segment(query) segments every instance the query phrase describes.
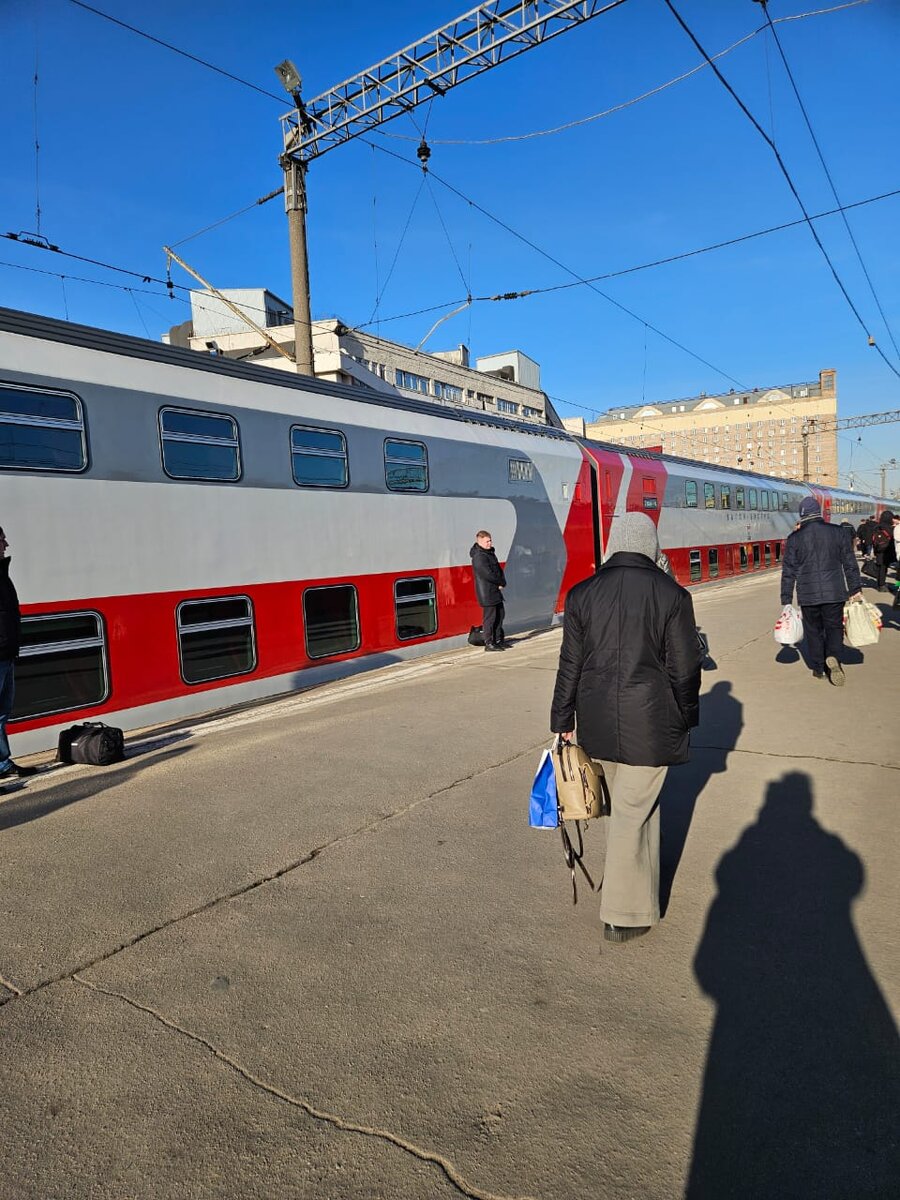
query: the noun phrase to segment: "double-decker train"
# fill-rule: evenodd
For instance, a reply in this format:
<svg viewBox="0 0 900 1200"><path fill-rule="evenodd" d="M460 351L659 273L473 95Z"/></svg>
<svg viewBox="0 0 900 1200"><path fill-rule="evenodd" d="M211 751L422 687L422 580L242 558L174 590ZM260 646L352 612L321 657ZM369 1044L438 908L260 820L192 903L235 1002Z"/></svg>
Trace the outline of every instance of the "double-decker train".
<svg viewBox="0 0 900 1200"><path fill-rule="evenodd" d="M652 517L679 581L689 585L774 567L795 521L800 498L814 490L828 518L881 512L880 500L573 437L567 432L305 377L0 308L0 522L10 542L23 619L16 702L10 727L16 754L52 747L64 725L97 717L132 729L307 686L364 668L461 644L479 618L468 551L479 528L489 528L507 575L507 629L539 629L558 620L569 587L596 569L616 514L639 509Z"/></svg>

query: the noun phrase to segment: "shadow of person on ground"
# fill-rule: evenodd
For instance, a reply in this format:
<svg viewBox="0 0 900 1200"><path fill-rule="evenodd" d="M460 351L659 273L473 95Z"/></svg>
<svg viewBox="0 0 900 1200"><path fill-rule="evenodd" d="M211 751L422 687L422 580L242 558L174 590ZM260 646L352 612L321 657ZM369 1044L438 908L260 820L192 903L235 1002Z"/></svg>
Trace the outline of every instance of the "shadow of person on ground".
<svg viewBox="0 0 900 1200"><path fill-rule="evenodd" d="M659 800L661 829L660 868L660 914L665 917L675 876L684 849L696 803L712 775L725 772L728 753L736 747L743 725L743 706L733 694L731 681L719 680L700 700L700 726L692 732L690 762L670 768Z"/></svg>
<svg viewBox="0 0 900 1200"><path fill-rule="evenodd" d="M48 773L58 782L30 790L28 785L18 787L8 799L3 798L10 793L0 793L0 832L45 816L59 809L97 795L112 787L118 786L158 763L167 762L191 749L191 745L178 745L150 757L143 754L130 756L121 764L91 769L89 773L69 771L60 767ZM38 775L35 780L47 779L47 775Z"/></svg>
<svg viewBox="0 0 900 1200"><path fill-rule="evenodd" d="M795 771L769 786L757 821L722 859L716 873L718 888L693 965L701 987L718 1005L709 1047L686 1196L687 1200L760 1200L765 1197L814 1197L819 1200L895 1197L899 1172L900 1058L897 1030L852 925L850 905L863 888L864 869L857 855L815 821L810 777Z"/></svg>

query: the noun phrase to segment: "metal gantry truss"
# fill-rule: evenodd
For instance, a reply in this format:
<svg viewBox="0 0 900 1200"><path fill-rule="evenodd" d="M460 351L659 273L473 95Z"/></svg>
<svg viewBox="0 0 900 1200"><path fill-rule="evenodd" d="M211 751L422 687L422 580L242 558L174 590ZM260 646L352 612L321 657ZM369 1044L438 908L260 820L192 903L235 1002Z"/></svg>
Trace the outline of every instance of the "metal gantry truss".
<svg viewBox="0 0 900 1200"><path fill-rule="evenodd" d="M400 115L468 80L598 15L621 5L625 0L494 0L476 7L441 28L281 117L286 156L303 164Z"/></svg>
<svg viewBox="0 0 900 1200"><path fill-rule="evenodd" d="M808 482L810 477L809 464L809 433L829 433L844 429L859 428L900 421L900 409L880 413L868 414L846 418L806 418L801 427L803 474L803 482ZM884 475L882 471L882 494L884 491Z"/></svg>

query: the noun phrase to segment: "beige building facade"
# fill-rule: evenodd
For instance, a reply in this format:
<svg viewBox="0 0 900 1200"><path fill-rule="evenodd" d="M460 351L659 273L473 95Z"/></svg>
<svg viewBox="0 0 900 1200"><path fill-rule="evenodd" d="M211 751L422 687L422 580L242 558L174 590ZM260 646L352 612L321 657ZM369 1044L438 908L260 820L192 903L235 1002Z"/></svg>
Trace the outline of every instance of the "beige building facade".
<svg viewBox="0 0 900 1200"><path fill-rule="evenodd" d="M836 370L820 370L817 381L711 395L612 409L594 423L572 418L562 422L568 430L584 436L623 445L659 449L666 453L719 466L728 466L802 481L804 471L802 437L803 424L808 423L808 465L810 482L838 486L837 430L820 430L818 421L837 416Z"/></svg>
<svg viewBox="0 0 900 1200"><path fill-rule="evenodd" d="M357 384L442 405L467 408L537 424L561 424L540 385L540 365L518 350L476 358L474 367L470 365L468 348L462 345L451 351L429 353L348 327L335 317L312 322L313 359L316 378L353 385ZM214 294L197 289L191 292L192 319L174 328L162 340L206 353L221 354L284 370L295 371L294 363L273 348ZM221 293L289 353L293 354L294 330L291 307L265 289L228 289Z"/></svg>

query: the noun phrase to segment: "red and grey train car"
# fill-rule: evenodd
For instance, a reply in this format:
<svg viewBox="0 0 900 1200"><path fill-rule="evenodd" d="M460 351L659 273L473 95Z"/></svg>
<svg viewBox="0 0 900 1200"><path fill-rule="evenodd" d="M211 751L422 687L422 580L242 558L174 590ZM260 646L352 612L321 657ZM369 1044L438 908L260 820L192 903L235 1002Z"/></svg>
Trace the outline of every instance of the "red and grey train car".
<svg viewBox="0 0 900 1200"><path fill-rule="evenodd" d="M508 577L508 628L549 626L560 615L568 587L596 569L615 514L639 509L652 517L679 579L688 584L775 566L806 486L574 438L565 432L330 383L0 308L0 521L9 539L23 615L23 637L11 734L17 754L51 747L65 724L97 717L132 729L303 687L346 673L460 644L478 616L468 554L476 530L489 527ZM829 515L879 511L876 498L816 488Z"/></svg>

